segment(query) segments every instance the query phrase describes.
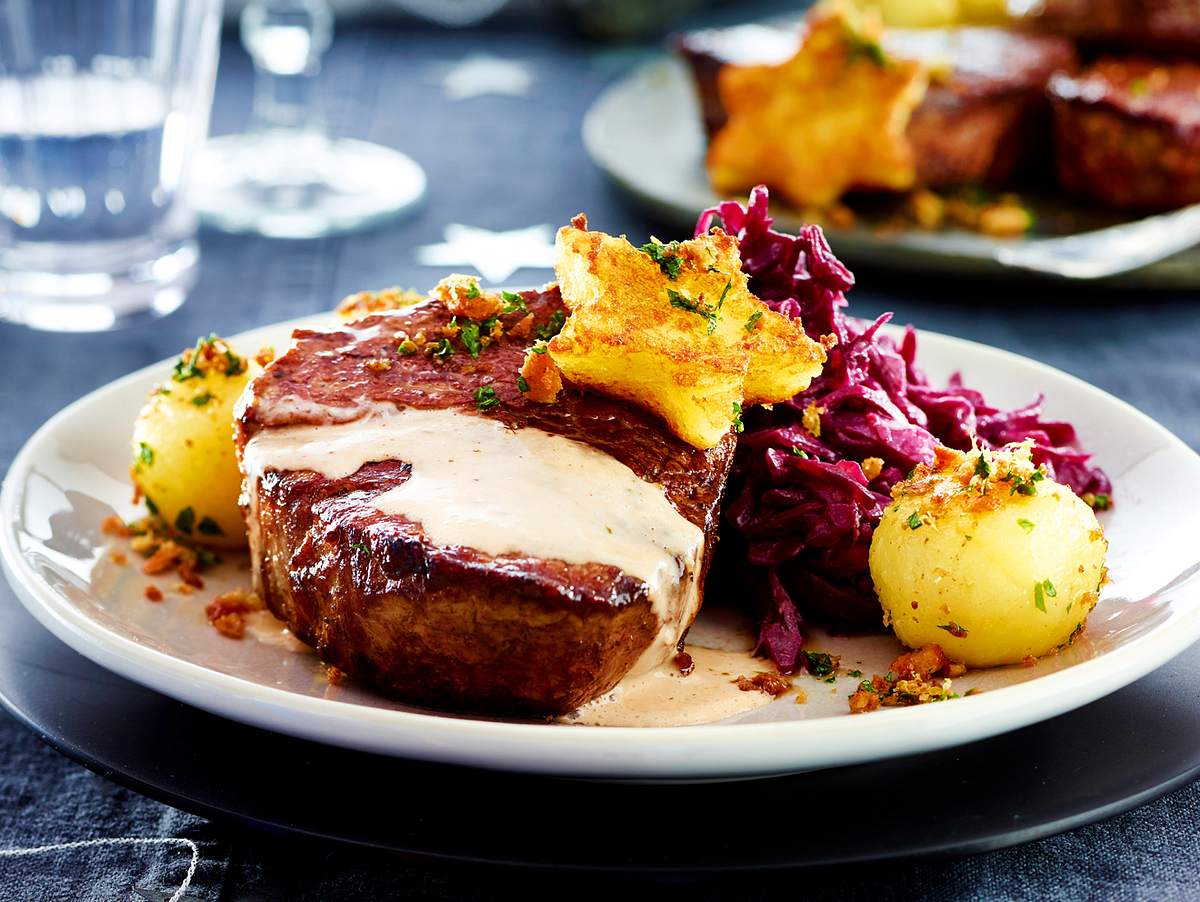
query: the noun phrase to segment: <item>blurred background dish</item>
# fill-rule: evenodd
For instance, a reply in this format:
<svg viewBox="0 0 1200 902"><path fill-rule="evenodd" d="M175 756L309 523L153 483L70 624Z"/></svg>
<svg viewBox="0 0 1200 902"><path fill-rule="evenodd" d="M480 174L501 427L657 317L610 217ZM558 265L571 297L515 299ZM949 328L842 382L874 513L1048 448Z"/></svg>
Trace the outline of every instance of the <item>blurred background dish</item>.
<svg viewBox="0 0 1200 902"><path fill-rule="evenodd" d="M334 13L327 0L251 0L240 14L241 41L255 64L255 87L251 127L244 133L211 139L199 163L197 209L207 223L229 232L253 232L275 238L311 238L365 227L412 210L424 197L426 182L424 171L404 153L377 144L328 134L316 96L315 85L322 57L333 38Z"/></svg>
<svg viewBox="0 0 1200 902"><path fill-rule="evenodd" d="M1072 278L1102 278L1140 270L1133 279L1147 284L1200 285L1200 254L1180 254L1200 238L1200 182L1200 67L1179 55L1200 48L1185 23L1200 25L1200 4L1175 3L1143 29L1106 31L1101 42L1060 4L1008 13L998 4L820 3L802 22L796 16L682 34L671 41L674 58L651 63L609 89L590 110L583 130L587 150L604 171L643 204L682 226L718 198L736 196L763 180L788 201L776 214L789 229L811 220L823 222L839 251L852 261L890 264L911 261L914 252L931 267L962 272L1034 271ZM1099 3L1114 22L1132 15L1134 3Z"/></svg>

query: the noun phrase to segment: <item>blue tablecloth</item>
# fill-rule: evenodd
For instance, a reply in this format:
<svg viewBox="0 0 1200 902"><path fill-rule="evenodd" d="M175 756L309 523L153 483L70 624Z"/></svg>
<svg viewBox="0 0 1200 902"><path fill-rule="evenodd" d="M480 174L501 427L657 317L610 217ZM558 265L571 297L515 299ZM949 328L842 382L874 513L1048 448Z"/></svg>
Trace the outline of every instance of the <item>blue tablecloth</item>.
<svg viewBox="0 0 1200 902"><path fill-rule="evenodd" d="M327 308L349 291L394 284L428 287L441 271L417 264L416 247L439 241L449 222L503 231L543 223L558 225L584 209L595 226L610 232L675 237L628 205L587 160L579 136L580 117L603 85L643 51L586 44L555 33L504 26L463 33L383 26L341 33L328 59L324 79L329 122L336 132L399 147L423 164L430 178L428 204L418 216L391 227L350 237L290 243L204 232L202 276L183 310L162 321L127 332L94 336L48 335L0 325L0 467L5 467L31 432L67 402L137 367L176 352L203 332L229 333ZM147 836L187 838L200 854L188 899L325 899L341 898L486 899L510 892L572 894L614 887L580 878L541 879L420 863L330 847L297 853L287 840L230 831L121 789L59 756L7 717L0 714L0 849L98 837ZM1136 405L1196 447L1200 447L1200 299L1191 294L1115 293L1100 288L936 278L914 270L906 273L861 271L851 308L863 317L894 310L898 320L1007 348L1064 369ZM1200 784L1105 823L1011 850L956 861L862 867L780 879L744 879L685 890L697 898L777 899L802 893L868 899L886 896L944 898L1197 897L1200 893ZM185 876L192 849L178 842L159 846L86 847L21 859L0 859L0 899L128 899L134 886L166 899ZM438 68L473 52L528 61L537 80L529 97L486 96L448 103L437 78ZM212 129L217 133L239 130L248 116L250 65L235 41L225 41ZM547 270L521 270L510 281L539 284L550 276ZM853 811L840 813L853 830Z"/></svg>

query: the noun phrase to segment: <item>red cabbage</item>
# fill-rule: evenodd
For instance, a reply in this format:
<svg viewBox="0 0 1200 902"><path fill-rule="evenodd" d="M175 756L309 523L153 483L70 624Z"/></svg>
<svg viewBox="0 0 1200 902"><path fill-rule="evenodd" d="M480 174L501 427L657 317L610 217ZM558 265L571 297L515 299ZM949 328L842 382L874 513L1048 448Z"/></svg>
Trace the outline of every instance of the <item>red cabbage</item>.
<svg viewBox="0 0 1200 902"><path fill-rule="evenodd" d="M704 234L717 217L739 241L742 263L753 292L774 310L801 319L809 337L837 336L822 374L791 401L748 412L735 460L724 519L751 570L759 619L758 652L768 654L782 671L794 670L803 642L803 612L857 627L880 625L880 609L867 566L872 534L890 499L890 488L919 463L931 463L938 444L966 451L974 445L991 448L1028 438L1034 440L1034 461L1079 494L1110 495L1109 478L1074 447L1075 432L1071 424L1041 420L1042 397L1017 410L1000 411L954 376L947 388L934 387L916 364L917 338L910 326L899 346L879 330L892 314L867 322L845 315L845 293L855 284L852 273L834 256L819 226L804 226L795 237L772 230L765 187L752 190L747 207L729 200L702 213L695 234ZM804 411L812 406L820 421L819 438L803 426ZM869 480L859 463L870 456L884 461L880 472Z"/></svg>

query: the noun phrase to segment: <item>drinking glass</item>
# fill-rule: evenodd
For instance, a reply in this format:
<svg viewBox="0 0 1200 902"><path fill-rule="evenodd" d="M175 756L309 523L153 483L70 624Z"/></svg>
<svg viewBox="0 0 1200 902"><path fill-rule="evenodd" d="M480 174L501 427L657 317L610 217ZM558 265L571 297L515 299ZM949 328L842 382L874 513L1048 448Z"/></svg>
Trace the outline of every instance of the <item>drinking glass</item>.
<svg viewBox="0 0 1200 902"><path fill-rule="evenodd" d="M250 0L241 14L241 38L255 65L255 86L252 119L247 132L213 138L205 148L198 170L198 212L208 224L230 232L251 232L275 238L313 238L362 228L416 209L425 195L426 177L419 165L396 149L327 133L316 91L322 56L333 39L334 12L327 0Z"/></svg>
<svg viewBox="0 0 1200 902"><path fill-rule="evenodd" d="M218 50L221 0L0 0L0 317L37 328L66 331L106 330L135 317L162 315L178 307L194 279L198 259L194 217L187 198L189 167L207 132Z"/></svg>

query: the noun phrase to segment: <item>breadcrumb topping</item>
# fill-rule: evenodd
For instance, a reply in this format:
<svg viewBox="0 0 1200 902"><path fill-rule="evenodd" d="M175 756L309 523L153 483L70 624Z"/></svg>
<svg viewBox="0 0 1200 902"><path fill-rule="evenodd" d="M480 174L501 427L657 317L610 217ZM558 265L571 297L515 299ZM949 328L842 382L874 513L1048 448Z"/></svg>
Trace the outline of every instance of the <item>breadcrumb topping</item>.
<svg viewBox="0 0 1200 902"><path fill-rule="evenodd" d="M544 352L544 344L540 353L537 346L527 351L520 373L518 384L522 391L529 399L539 403L554 403L563 387L562 374L549 354Z"/></svg>
<svg viewBox="0 0 1200 902"><path fill-rule="evenodd" d="M463 316L473 320L483 320L501 313L503 305L499 292L481 290L477 277L460 274L452 274L442 279L434 288L433 295L444 303L451 314L455 316Z"/></svg>
<svg viewBox="0 0 1200 902"><path fill-rule="evenodd" d="M741 691L760 691L773 697L778 697L790 689L792 685L792 679L782 674L773 672L757 672L751 678L741 674L732 681Z"/></svg>
<svg viewBox="0 0 1200 902"><path fill-rule="evenodd" d="M960 663L951 661L938 644L931 644L901 655L892 662L887 675L876 675L860 683L858 689L848 699L849 712L854 714L870 712L885 707L909 706L959 698L959 694L953 691L951 678L960 676L966 672L966 667ZM967 694L975 694L976 690L972 690Z"/></svg>
<svg viewBox="0 0 1200 902"><path fill-rule="evenodd" d="M212 626L226 638L239 639L243 637L245 629L245 614L262 608L262 602L253 591L237 589L217 595L205 608L206 617Z"/></svg>
<svg viewBox="0 0 1200 902"><path fill-rule="evenodd" d="M423 295L413 289L402 289L395 286L376 291L361 291L346 297L337 305L336 312L342 318L351 321L373 314L410 306L424 299Z"/></svg>

